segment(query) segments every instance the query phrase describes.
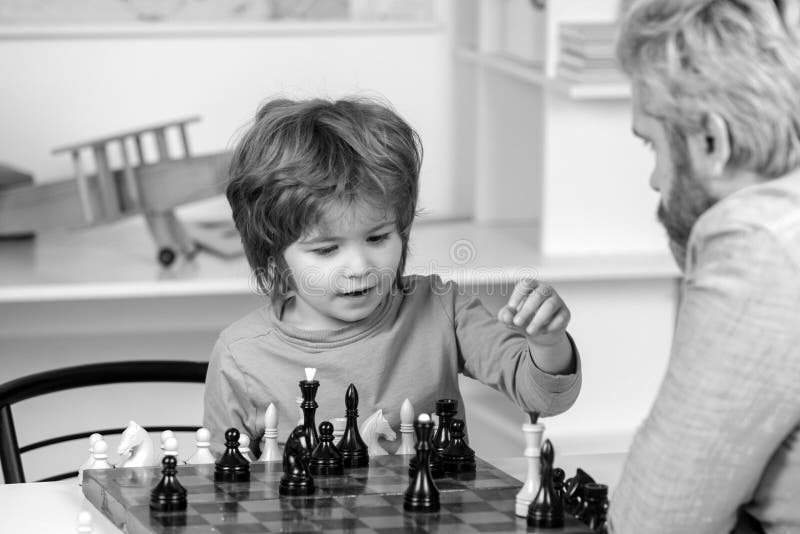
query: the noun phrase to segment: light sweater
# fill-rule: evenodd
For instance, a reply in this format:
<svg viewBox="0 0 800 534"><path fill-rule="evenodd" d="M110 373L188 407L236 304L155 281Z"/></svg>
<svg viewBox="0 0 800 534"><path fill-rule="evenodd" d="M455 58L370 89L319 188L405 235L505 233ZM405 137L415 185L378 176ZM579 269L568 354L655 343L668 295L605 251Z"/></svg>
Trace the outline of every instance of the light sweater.
<svg viewBox="0 0 800 534"><path fill-rule="evenodd" d="M258 309L224 330L213 348L206 381L204 425L211 431L212 450L221 453L225 430L232 426L249 435L255 445L264 432L264 414L270 402L276 405L279 415L279 441L283 442L301 417L296 401L305 367L315 367L318 382L316 422L345 416L344 393L351 382L359 393L359 423L380 408L394 430L398 431L400 408L405 398L410 399L416 414L434 412L436 399L455 398L459 405L459 418L465 418L465 409L458 382L459 372L504 393L520 407L520 420L524 411L549 416L563 412L575 402L581 386L580 362L573 344L576 373L565 375L549 375L534 364L526 338L520 330L503 325L465 288L435 277L411 276L401 278L398 289L388 295L370 317L333 331L306 331L282 322L271 304ZM391 453L399 446L399 440L380 443Z"/></svg>
<svg viewBox="0 0 800 534"><path fill-rule="evenodd" d="M613 532L642 534L657 533L728 534L736 524L737 532L754 532L747 522L754 517L767 533L800 533L800 174L796 174L745 188L723 199L702 215L693 228L687 250L682 298L667 372L651 411L634 438L622 476L610 504L609 515Z"/></svg>

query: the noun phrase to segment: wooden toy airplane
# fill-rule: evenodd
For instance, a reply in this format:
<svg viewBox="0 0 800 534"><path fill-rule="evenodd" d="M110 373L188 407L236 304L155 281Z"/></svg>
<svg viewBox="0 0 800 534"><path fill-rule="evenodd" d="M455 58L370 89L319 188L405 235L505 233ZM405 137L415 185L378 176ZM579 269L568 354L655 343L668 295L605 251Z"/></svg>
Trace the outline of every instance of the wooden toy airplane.
<svg viewBox="0 0 800 534"><path fill-rule="evenodd" d="M173 211L180 205L218 195L224 191L230 154L225 152L199 156L191 155L186 129L186 125L201 120L196 115L59 147L53 150L53 154L70 153L73 162L74 176L63 180L39 184L18 184L0 189L0 236L11 236L57 228L72 229L111 222L137 214L143 214L156 245L158 262L165 266L171 265L179 255L191 257L196 253L197 245ZM167 133L179 133L181 158L170 157ZM146 161L143 143L154 139L158 158L153 162ZM119 155L122 162L121 168L112 169L109 160L110 150ZM86 155L93 159L94 174L87 173L82 159Z"/></svg>

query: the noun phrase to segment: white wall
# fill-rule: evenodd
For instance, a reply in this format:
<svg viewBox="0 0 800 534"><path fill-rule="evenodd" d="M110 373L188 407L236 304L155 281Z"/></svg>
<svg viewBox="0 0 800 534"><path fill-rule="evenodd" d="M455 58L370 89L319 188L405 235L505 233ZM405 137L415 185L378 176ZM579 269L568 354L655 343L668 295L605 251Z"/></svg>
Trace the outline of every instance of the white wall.
<svg viewBox="0 0 800 534"><path fill-rule="evenodd" d="M335 97L352 93L385 97L421 134L425 148L420 204L438 215L447 215L456 208L449 192L455 187L451 171L450 112L451 61L447 35L443 28L434 26L412 31L362 31L352 35L339 31L237 35L176 36L24 38L0 37L0 160L32 171L39 182L71 174L68 155L51 156L53 147L182 116L200 114L204 121L190 127L190 137L196 154L227 149L236 131L251 119L259 103L271 95Z"/></svg>

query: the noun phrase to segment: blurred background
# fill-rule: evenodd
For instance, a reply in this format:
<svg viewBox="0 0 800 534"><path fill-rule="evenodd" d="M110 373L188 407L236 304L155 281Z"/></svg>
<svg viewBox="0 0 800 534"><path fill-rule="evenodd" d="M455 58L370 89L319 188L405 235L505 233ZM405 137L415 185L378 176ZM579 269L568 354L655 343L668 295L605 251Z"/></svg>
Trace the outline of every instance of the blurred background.
<svg viewBox="0 0 800 534"><path fill-rule="evenodd" d="M652 401L669 353L679 278L654 215L658 197L647 187L653 157L630 133L630 88L612 60L616 0L5 0L0 5L0 381L33 372L93 361L159 358L206 360L219 330L264 302L255 291L221 192L219 163L266 98L362 95L386 100L419 131L424 146L419 219L412 234L408 270L458 280L496 311L519 276L532 273L556 286L572 310L572 332L583 357L584 387L577 404L566 414L544 421L558 453L623 453ZM202 387L158 392L114 389L110 399L84 401L70 394L28 402L17 409L20 443L81 430L75 414L100 415L113 426L160 424L176 415L201 424ZM521 455L523 415L500 395L472 381L463 380L472 445L485 458ZM51 453L27 462L28 479L50 474ZM61 456L83 463L86 443ZM195 445L189 435L180 441L187 456Z"/></svg>

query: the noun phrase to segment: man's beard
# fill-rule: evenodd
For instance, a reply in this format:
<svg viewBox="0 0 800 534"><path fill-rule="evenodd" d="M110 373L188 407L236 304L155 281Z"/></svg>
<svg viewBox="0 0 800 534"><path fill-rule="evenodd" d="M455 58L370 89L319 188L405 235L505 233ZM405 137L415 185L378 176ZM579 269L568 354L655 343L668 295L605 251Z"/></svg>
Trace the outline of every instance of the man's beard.
<svg viewBox="0 0 800 534"><path fill-rule="evenodd" d="M657 211L657 218L666 230L670 241L670 248L675 259L681 269L685 266L686 251L692 228L703 213L713 206L716 202L695 177L688 159L687 150L684 143L672 143L672 152L675 157L673 184L667 202L667 207L661 202Z"/></svg>

